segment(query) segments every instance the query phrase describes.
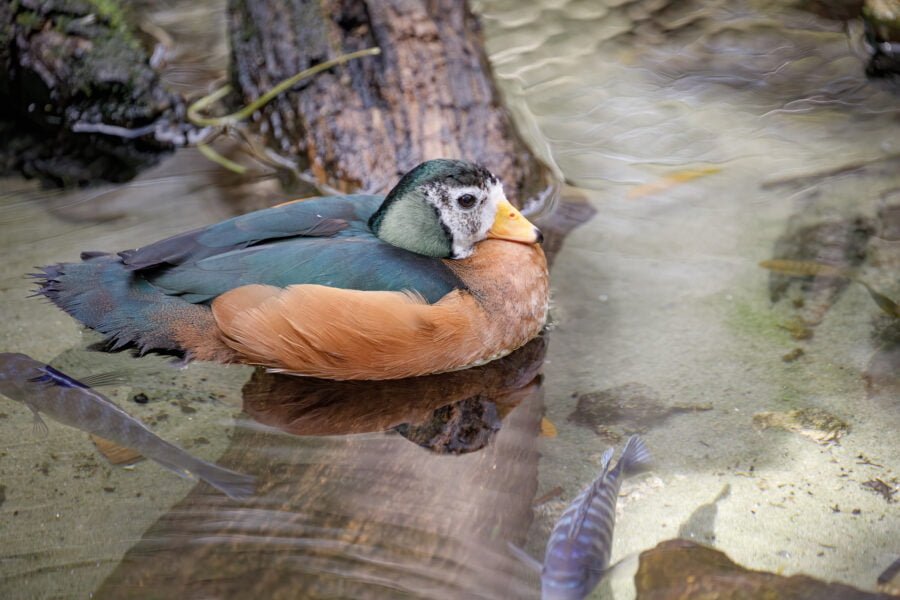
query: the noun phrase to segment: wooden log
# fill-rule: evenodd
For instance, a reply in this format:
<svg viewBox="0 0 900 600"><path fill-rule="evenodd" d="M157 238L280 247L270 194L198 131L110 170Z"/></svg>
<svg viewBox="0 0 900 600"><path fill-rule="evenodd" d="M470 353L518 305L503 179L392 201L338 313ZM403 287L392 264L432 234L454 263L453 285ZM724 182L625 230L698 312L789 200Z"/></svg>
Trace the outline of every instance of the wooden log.
<svg viewBox="0 0 900 600"><path fill-rule="evenodd" d="M555 189L552 172L535 157L518 134L493 81L478 21L463 1L448 0L228 0L228 14L232 54L232 80L237 93L236 105L250 103L283 79L309 67L342 54L376 46L381 48L381 55L359 59L319 75L273 101L255 116L259 130L273 149L295 161L320 184L344 192L360 190L382 194L391 188L402 174L424 160L440 157L463 158L484 164L504 180L511 200L521 205L531 199L541 199Z"/></svg>
<svg viewBox="0 0 900 600"><path fill-rule="evenodd" d="M282 431L327 434L323 437L273 435L270 429L239 427L220 463L260 477L259 495L245 502L231 501L202 483L146 532L95 594L96 598L148 597L285 598L351 598L442 597L521 598L535 589L507 548L508 539L521 545L532 519L531 502L537 488L537 437L544 405L540 378L535 377L545 353L543 336L505 358L471 370L391 382L331 382L258 374L244 387L245 410ZM399 422L423 423L431 410L440 422L446 402L465 403L475 400L495 403L504 423L483 449L459 455L435 454L397 435L378 433L336 435L394 426Z"/></svg>

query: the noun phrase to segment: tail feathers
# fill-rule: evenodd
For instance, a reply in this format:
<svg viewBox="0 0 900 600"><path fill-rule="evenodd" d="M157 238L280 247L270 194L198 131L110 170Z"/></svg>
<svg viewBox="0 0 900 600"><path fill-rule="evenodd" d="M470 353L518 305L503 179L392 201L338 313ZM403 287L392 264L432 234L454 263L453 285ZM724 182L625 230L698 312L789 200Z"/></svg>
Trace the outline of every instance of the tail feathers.
<svg viewBox="0 0 900 600"><path fill-rule="evenodd" d="M129 271L116 256L88 253L84 262L55 264L43 268L41 273L31 274L38 282L37 295L42 295L85 325L108 336L107 349L115 351L135 346L141 354L153 350L182 353L186 350L179 342L179 332L184 329L197 330L214 323L209 308L188 303L179 298L166 295L142 278Z"/></svg>
<svg viewBox="0 0 900 600"><path fill-rule="evenodd" d="M649 469L652 463L652 458L642 439L635 435L630 437L626 443L625 447L619 461L624 476L631 475Z"/></svg>

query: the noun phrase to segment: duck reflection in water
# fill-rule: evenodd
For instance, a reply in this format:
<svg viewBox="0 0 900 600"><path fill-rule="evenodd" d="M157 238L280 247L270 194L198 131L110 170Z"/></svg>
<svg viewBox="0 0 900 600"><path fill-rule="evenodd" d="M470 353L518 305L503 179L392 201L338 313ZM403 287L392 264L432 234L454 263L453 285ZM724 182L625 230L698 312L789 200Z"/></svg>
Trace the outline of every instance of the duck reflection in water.
<svg viewBox="0 0 900 600"><path fill-rule="evenodd" d="M238 425L220 462L259 476L259 494L240 505L193 491L151 526L96 592L94 598L122 598L152 589L154 597L183 597L186 589L195 597L271 598L300 596L307 598L360 598L434 597L529 598L536 593L532 582L523 578L519 562L508 553L507 542L522 544L533 517L531 502L537 489L538 438L543 410L542 388L538 376L547 341L540 337L505 358L474 369L393 382L342 383L257 373L244 387L244 410L251 418ZM426 451L402 438L396 431L442 454Z"/></svg>
<svg viewBox="0 0 900 600"><path fill-rule="evenodd" d="M392 381L335 381L274 374L258 368L243 389L244 412L260 423L294 435L338 435L385 431L395 432L423 447L438 453L460 454L479 450L489 443L500 428L502 419L540 384L540 370L546 350L545 336L541 335L507 357L482 366L460 371Z"/></svg>

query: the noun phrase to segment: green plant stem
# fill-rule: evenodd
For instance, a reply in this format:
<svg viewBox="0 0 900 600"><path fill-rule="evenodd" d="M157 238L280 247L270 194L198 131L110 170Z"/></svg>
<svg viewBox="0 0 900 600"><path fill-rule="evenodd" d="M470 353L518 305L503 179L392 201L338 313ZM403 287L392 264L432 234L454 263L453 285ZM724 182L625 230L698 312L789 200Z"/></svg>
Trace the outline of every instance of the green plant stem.
<svg viewBox="0 0 900 600"><path fill-rule="evenodd" d="M227 95L231 90L231 85L226 85L193 103L188 109L187 114L189 120L194 124L200 126L225 126L235 124L245 119L264 106L278 95L295 85L300 81L336 66L360 57L378 55L382 51L377 46L359 51L342 55L304 70L291 77L280 82L267 92L251 103L233 113L219 117L205 117L200 112Z"/></svg>

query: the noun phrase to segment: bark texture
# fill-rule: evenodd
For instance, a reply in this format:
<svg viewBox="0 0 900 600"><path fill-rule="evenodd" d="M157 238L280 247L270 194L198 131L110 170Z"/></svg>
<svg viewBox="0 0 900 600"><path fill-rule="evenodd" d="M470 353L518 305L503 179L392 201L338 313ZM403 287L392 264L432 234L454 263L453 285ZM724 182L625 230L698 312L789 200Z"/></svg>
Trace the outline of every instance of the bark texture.
<svg viewBox="0 0 900 600"><path fill-rule="evenodd" d="M259 495L245 502L231 501L202 483L146 532L95 594L97 598L171 597L204 598L523 598L534 590L535 580L522 578L522 568L508 550L507 540L521 545L531 521L531 501L537 488L537 439L543 407L543 394L537 372L543 359L545 339L541 337L505 358L472 370L390 382L329 382L257 373L244 389L244 408L267 425L305 436L276 435L257 427L239 428L219 464L260 477ZM435 454L395 434L337 435L411 423L447 433L442 405L446 402L494 404L504 421L485 448L460 455ZM428 445L444 452L456 452L444 444Z"/></svg>
<svg viewBox="0 0 900 600"><path fill-rule="evenodd" d="M464 1L452 0L229 0L228 13L232 53L232 77L241 104L251 102L280 81L306 68L343 54L378 45L381 55L358 59L319 75L278 98L254 117L274 150L294 159L319 182L342 191L362 190L384 194L402 174L424 160L441 157L462 158L482 163L503 179L511 200L520 204L549 191L553 183L550 171L535 158L518 134L492 80L492 72L484 51L480 26Z"/></svg>

